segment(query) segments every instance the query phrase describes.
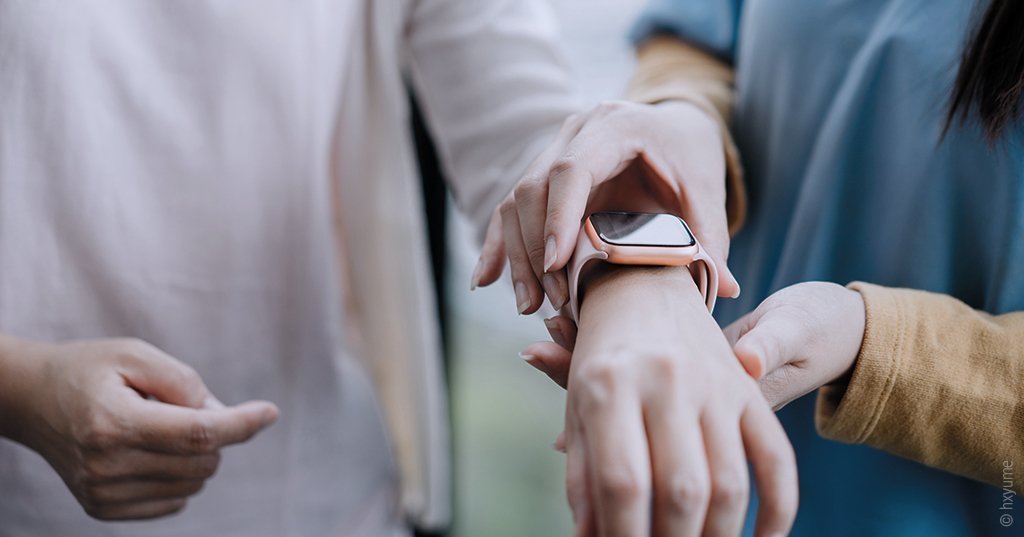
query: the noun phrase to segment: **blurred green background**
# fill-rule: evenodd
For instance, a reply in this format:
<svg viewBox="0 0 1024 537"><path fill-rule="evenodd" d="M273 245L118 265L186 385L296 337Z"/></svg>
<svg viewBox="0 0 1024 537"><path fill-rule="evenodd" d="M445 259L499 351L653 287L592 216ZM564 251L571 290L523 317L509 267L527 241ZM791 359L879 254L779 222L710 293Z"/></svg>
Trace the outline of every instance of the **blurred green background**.
<svg viewBox="0 0 1024 537"><path fill-rule="evenodd" d="M526 344L547 337L540 315L551 316L550 309L532 317L518 317L511 288L505 277L499 285L470 292L468 284L476 258L476 247L465 223L456 218L450 233L448 286L451 309L452 408L455 435L456 489L455 537L509 537L570 535L572 522L563 491L564 458L550 447L563 426L564 391L517 357ZM587 104L620 96L632 69L632 51L626 35L644 0L551 0L561 22L565 56L572 67Z"/></svg>

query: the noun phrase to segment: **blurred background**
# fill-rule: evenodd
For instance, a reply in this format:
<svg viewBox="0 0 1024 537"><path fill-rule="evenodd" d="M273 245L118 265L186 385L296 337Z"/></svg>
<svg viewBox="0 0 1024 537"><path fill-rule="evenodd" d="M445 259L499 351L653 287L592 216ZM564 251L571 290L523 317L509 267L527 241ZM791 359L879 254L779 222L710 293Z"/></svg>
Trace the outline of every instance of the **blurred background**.
<svg viewBox="0 0 1024 537"><path fill-rule="evenodd" d="M548 338L540 316L518 317L511 287L506 277L498 285L469 292L470 275L477 258L477 248L465 223L452 211L449 229L446 283L449 311L450 361L456 489L455 537L507 537L570 535L571 520L563 488L563 456L550 448L563 423L564 391L519 358L517 353L530 342ZM626 34L645 0L551 0L562 25L563 48L588 105L621 95L632 69L633 53Z"/></svg>

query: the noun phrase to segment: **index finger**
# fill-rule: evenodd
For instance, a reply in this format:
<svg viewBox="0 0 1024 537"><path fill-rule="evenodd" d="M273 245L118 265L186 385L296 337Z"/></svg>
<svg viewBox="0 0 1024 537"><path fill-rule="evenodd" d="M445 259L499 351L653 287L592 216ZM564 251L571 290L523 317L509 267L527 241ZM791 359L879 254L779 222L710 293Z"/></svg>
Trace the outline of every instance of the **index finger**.
<svg viewBox="0 0 1024 537"><path fill-rule="evenodd" d="M184 455L204 454L215 451L223 447L248 441L258 432L275 421L278 415L277 406L265 401L252 401L232 407L193 409L143 399L142 406L134 417L138 423L134 428L135 445L140 448L157 452Z"/></svg>
<svg viewBox="0 0 1024 537"><path fill-rule="evenodd" d="M639 155L639 146L617 133L607 132L608 127L599 125L587 124L568 145L563 155L553 163L550 173L546 216L544 229L546 250L555 253L552 258L545 254L544 271L549 272L559 270L565 266L574 251L579 230L593 187L621 173L631 161Z"/></svg>

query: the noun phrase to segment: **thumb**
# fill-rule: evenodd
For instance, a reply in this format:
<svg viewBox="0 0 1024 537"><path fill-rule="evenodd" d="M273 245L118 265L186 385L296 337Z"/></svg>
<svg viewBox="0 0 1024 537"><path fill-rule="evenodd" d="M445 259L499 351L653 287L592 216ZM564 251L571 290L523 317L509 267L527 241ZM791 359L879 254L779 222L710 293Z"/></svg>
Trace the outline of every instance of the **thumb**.
<svg viewBox="0 0 1024 537"><path fill-rule="evenodd" d="M544 341L532 344L528 346L520 353L520 357L532 366L544 373L561 387L567 388L569 371L571 363L571 353L561 346L553 342Z"/></svg>
<svg viewBox="0 0 1024 537"><path fill-rule="evenodd" d="M118 350L124 357L122 374L129 386L140 392L145 397L152 397L165 403L197 409L208 405L212 396L200 376L193 368L145 342L133 343L126 348Z"/></svg>
<svg viewBox="0 0 1024 537"><path fill-rule="evenodd" d="M759 317L745 334L738 338L733 348L735 354L752 377L759 379L794 361L804 344L803 331L797 322L779 310L769 310Z"/></svg>

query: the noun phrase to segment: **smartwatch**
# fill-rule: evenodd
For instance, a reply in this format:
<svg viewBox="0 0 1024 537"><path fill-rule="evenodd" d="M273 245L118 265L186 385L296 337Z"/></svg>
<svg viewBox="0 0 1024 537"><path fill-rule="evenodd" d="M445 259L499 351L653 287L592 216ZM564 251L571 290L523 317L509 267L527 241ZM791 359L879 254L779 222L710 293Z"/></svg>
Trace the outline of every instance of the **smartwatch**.
<svg viewBox="0 0 1024 537"><path fill-rule="evenodd" d="M586 219L578 236L576 248L569 263L568 279L570 298L570 308L573 320L579 322L579 284L581 276L592 262L601 261L614 264L660 266L688 266L704 298L708 311L713 311L718 291L718 273L713 261L703 249L690 230L685 221L675 215L659 213L615 212L598 212L592 214Z"/></svg>

